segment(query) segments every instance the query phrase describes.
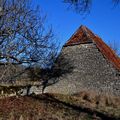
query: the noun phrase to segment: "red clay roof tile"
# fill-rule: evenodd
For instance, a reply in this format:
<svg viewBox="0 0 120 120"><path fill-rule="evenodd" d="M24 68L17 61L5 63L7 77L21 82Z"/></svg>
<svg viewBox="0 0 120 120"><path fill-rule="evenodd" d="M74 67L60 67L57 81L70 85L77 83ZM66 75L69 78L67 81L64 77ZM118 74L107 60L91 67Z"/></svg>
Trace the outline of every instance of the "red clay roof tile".
<svg viewBox="0 0 120 120"><path fill-rule="evenodd" d="M66 47L67 46L77 45L79 44L93 42L95 43L97 47L101 52L109 61L110 62L119 70L120 70L120 59L110 47L106 44L105 43L101 38L94 34L86 27L85 26L81 26L77 31L76 33L72 35L72 36L64 46Z"/></svg>

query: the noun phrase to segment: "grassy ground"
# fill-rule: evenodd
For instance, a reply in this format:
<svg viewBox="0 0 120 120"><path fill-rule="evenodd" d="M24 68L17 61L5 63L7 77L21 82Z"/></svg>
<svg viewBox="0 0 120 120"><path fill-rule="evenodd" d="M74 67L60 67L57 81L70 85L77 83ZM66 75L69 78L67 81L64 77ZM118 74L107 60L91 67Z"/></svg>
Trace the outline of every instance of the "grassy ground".
<svg viewBox="0 0 120 120"><path fill-rule="evenodd" d="M120 103L119 98L112 98L104 96L99 96L91 94L89 94L85 92L81 92L81 93L71 96L66 95L54 94L49 94L37 95L26 96L22 97L22 96L17 97L13 97L5 98L0 100L0 120L108 120L119 120L120 118Z"/></svg>

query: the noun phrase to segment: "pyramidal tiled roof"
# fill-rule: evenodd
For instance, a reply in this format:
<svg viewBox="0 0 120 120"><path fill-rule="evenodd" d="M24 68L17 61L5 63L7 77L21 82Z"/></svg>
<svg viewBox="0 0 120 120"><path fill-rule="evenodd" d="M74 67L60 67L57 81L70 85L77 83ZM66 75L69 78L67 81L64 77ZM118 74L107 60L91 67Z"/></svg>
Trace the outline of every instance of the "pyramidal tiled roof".
<svg viewBox="0 0 120 120"><path fill-rule="evenodd" d="M119 58L111 48L104 42L103 41L101 38L91 32L87 27L83 26L81 26L72 36L67 42L64 46L64 47L71 46L75 45L88 43L93 42L95 43L97 47L101 52L104 56L105 57L119 70L120 70L120 60Z"/></svg>

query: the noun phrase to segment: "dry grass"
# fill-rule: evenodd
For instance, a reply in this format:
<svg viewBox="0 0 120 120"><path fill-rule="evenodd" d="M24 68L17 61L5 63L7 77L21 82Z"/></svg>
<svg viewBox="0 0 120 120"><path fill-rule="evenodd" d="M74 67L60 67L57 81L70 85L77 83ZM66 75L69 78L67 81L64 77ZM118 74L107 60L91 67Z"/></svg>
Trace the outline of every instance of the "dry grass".
<svg viewBox="0 0 120 120"><path fill-rule="evenodd" d="M51 94L53 97L68 104L73 105L79 107L86 108L84 109L89 109L96 112L103 113L104 115L113 117L118 118L120 119L120 97L112 96L113 95L98 94L93 91L88 91L90 92L84 91L83 91L79 93L71 96L65 95Z"/></svg>
<svg viewBox="0 0 120 120"><path fill-rule="evenodd" d="M80 94L73 95L80 98L91 103L92 104L94 104L101 107L111 106L112 107L119 107L120 109L120 97L118 96L114 96L109 94L105 94L101 93L101 94L96 93L93 91L88 91L90 92L86 91L83 91L79 93Z"/></svg>
<svg viewBox="0 0 120 120"><path fill-rule="evenodd" d="M86 120L88 118L91 120L93 119L93 116L88 114L84 112L73 109L70 107L56 101L50 100L52 99L45 95L40 95L38 96L31 96L17 97L19 98L13 97L5 98L0 100L0 120Z"/></svg>
<svg viewBox="0 0 120 120"><path fill-rule="evenodd" d="M103 95L99 95L94 92L90 92L84 91L78 94L72 95L71 96L59 94L48 94L27 96L21 97L22 96L17 97L13 97L5 98L0 100L0 120L2 119L3 120L108 120L106 119L113 120L119 120L120 118L120 101L119 97L109 96Z"/></svg>

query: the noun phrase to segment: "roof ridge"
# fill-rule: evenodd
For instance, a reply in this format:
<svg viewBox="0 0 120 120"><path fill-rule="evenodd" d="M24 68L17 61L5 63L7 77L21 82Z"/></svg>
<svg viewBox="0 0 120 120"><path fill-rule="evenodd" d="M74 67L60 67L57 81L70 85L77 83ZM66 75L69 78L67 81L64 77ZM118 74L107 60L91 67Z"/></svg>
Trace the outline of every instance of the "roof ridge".
<svg viewBox="0 0 120 120"><path fill-rule="evenodd" d="M88 32L89 31L91 31L87 29L87 27L82 25L81 27L81 31L82 29L84 36L85 34L87 38L90 38L90 36Z"/></svg>
<svg viewBox="0 0 120 120"><path fill-rule="evenodd" d="M67 47L65 46L79 45L77 44L87 43L91 42L91 41L96 44L97 47L106 58L111 62L112 62L113 65L119 70L120 70L120 60L119 58L111 48L97 35L96 35L90 30L85 26L84 27L83 25L78 28L78 29L72 36L64 46Z"/></svg>
<svg viewBox="0 0 120 120"><path fill-rule="evenodd" d="M115 51L108 46L98 35L96 35L90 30L86 27L84 27L84 30L87 32L91 32L87 35L89 35L89 39L90 37L96 44L96 45L98 48L107 59L114 64L115 67L120 70L120 60L118 56L116 55Z"/></svg>

